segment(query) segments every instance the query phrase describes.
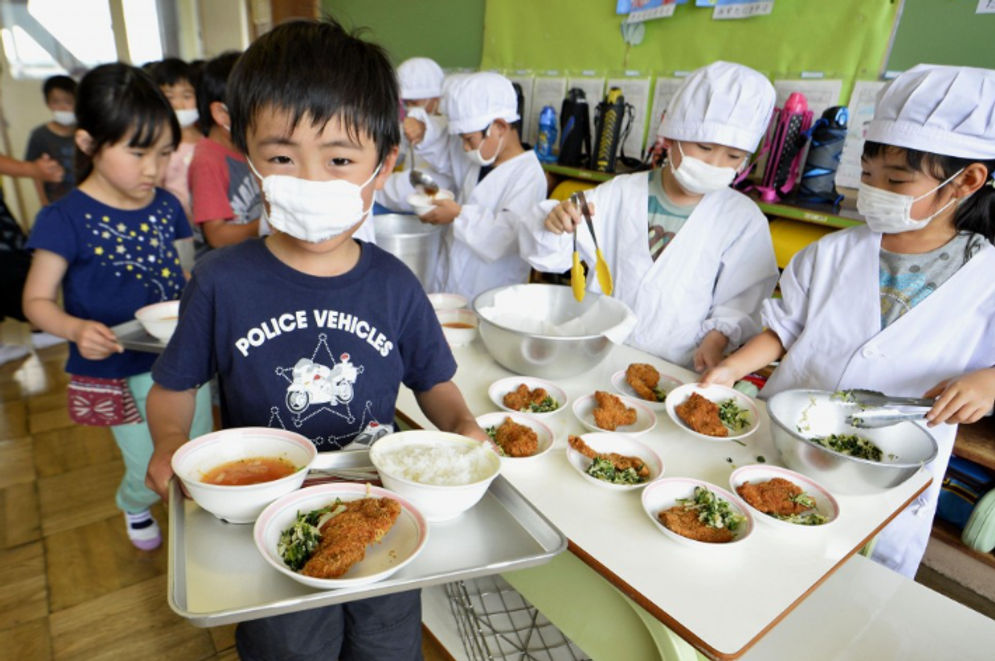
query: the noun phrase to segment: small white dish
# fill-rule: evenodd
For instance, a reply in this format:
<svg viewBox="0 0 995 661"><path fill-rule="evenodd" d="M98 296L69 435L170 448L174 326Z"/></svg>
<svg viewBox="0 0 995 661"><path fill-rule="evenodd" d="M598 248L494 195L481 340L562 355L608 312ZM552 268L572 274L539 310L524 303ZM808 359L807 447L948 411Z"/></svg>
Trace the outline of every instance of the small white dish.
<svg viewBox="0 0 995 661"><path fill-rule="evenodd" d="M259 516L252 531L255 545L265 560L276 570L298 582L317 589L334 589L360 586L385 579L412 561L423 549L428 538L429 528L425 518L415 506L400 496L385 489L365 484L334 483L312 486L290 493L270 504ZM395 499L401 504L401 512L391 529L379 542L367 546L364 559L353 565L341 578L328 579L306 576L292 570L285 565L277 550L280 534L294 523L298 512L308 512L332 504L338 497L343 503L367 497L383 497Z"/></svg>
<svg viewBox="0 0 995 661"><path fill-rule="evenodd" d="M649 401L639 397L626 380L626 370L624 369L613 374L611 378L611 382L614 389L619 393L629 398L639 402L651 409L662 411L666 409L666 402ZM662 388L669 397L669 393L684 384L679 379L661 372L658 387Z"/></svg>
<svg viewBox="0 0 995 661"><path fill-rule="evenodd" d="M413 210L416 215L421 216L429 212L435 208L432 200L453 200L455 196L453 192L446 189L441 189L433 196L429 196L424 193L416 192L409 195L406 200Z"/></svg>
<svg viewBox="0 0 995 661"><path fill-rule="evenodd" d="M597 406L595 395L591 394L577 399L572 406L573 413L582 424L589 430L595 432L612 432L637 436L645 433L651 430L656 426L657 420L656 416L650 408L637 401L624 397L619 397L623 404L636 410L636 422L630 425L620 426L613 430L603 429L595 424L593 412Z"/></svg>
<svg viewBox="0 0 995 661"><path fill-rule="evenodd" d="M740 440L749 436L755 432L759 426L759 410L753 399L735 389L719 385L703 386L697 383L691 383L679 387L669 393L665 403L667 413L678 427L699 438L713 442L723 442ZM693 430L681 420L676 411L676 407L686 401L692 394L696 393L718 405L730 399L734 399L737 405L749 411L751 423L745 430L737 434L729 430L729 435L724 437L706 435Z"/></svg>
<svg viewBox="0 0 995 661"><path fill-rule="evenodd" d="M525 457L516 457L501 455L502 461L517 464L525 460L533 459L546 453L553 447L554 434L548 426L530 414L515 412L492 412L476 417L477 424L486 431L488 427L497 427L504 423L506 418L511 418L513 422L524 425L535 431L537 438L537 450L535 454Z"/></svg>
<svg viewBox="0 0 995 661"><path fill-rule="evenodd" d="M145 306L136 310L135 317L148 333L164 343L168 343L178 324L179 310L179 300L171 300Z"/></svg>
<svg viewBox="0 0 995 661"><path fill-rule="evenodd" d="M680 544L698 549L709 548L735 547L748 538L754 528L753 518L749 507L736 496L724 489L697 479L682 477L658 479L643 490L641 498L644 511L656 527L669 538ZM712 491L718 497L728 502L735 512L744 516L744 521L735 533L732 541L723 543L697 541L679 534L666 527L658 518L659 513L677 505L678 498L693 498L695 486L702 486Z"/></svg>
<svg viewBox="0 0 995 661"><path fill-rule="evenodd" d="M522 376L515 376L500 379L492 383L488 390L488 395L492 402L501 410L527 413L537 418L550 417L557 414L565 408L568 401L566 393L562 388L549 381L532 377ZM521 411L516 411L504 405L503 400L505 395L517 389L520 384L524 384L530 389L543 388L559 405L555 410L547 412Z"/></svg>
<svg viewBox="0 0 995 661"><path fill-rule="evenodd" d="M443 293L431 293L427 295L430 302L433 308L437 313L443 310L449 310L462 308L466 308L468 302L466 298L456 293Z"/></svg>
<svg viewBox="0 0 995 661"><path fill-rule="evenodd" d="M567 445L566 456L571 466L585 479L601 487L618 491L628 491L641 489L662 476L664 469L661 458L648 446L632 438L621 434L605 432L593 432L580 437L594 451L600 453L616 453L622 455L637 457L644 461L650 472L649 476L644 482L630 485L624 484L614 484L589 475L587 471L594 460Z"/></svg>
<svg viewBox="0 0 995 661"><path fill-rule="evenodd" d="M451 347L462 346L468 344L474 340L478 333L478 318L472 311L461 308L437 311L437 316L442 327L444 336Z"/></svg>
<svg viewBox="0 0 995 661"><path fill-rule="evenodd" d="M814 499L816 511L826 517L826 522L819 525L805 525L782 520L762 512L754 507L744 498L740 497L750 509L755 518L777 529L784 531L803 531L807 529L818 530L830 525L838 519L840 511L839 504L830 492L817 482L809 477L783 467L766 464L754 464L737 468L730 476L729 483L732 491L738 493L738 488L747 482L752 483L764 482L777 477L782 478L793 483Z"/></svg>

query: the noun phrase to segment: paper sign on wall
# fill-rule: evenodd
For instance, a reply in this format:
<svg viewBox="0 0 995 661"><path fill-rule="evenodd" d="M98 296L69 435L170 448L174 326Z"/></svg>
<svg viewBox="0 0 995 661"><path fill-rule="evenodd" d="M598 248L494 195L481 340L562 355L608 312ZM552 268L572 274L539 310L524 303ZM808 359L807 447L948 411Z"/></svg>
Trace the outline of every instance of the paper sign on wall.
<svg viewBox="0 0 995 661"><path fill-rule="evenodd" d="M538 135L538 121L542 108L547 105L552 106L556 111L558 121L561 107L566 91L566 78L559 76L538 76L534 80L531 108L527 122L523 122L526 132L526 141L534 145Z"/></svg>
<svg viewBox="0 0 995 661"><path fill-rule="evenodd" d="M861 169L860 161L867 125L873 117L878 94L887 83L880 81L856 81L849 103L849 120L847 133L835 179L837 187L855 188L859 185Z"/></svg>
<svg viewBox="0 0 995 661"><path fill-rule="evenodd" d="M616 86L621 89L626 103L633 105L633 113L631 129L623 144L622 149L627 157L640 158L645 134L647 114L649 109L649 94L650 78L645 78L625 76L609 79L606 83L606 90Z"/></svg>
<svg viewBox="0 0 995 661"><path fill-rule="evenodd" d="M661 78L656 79L651 110L649 118L647 134L647 143L651 143L656 139L658 129L662 115L683 80L679 78Z"/></svg>
<svg viewBox="0 0 995 661"><path fill-rule="evenodd" d="M813 122L820 117L824 110L838 104L842 88L842 80L836 79L824 80L787 79L783 80L774 80L774 86L777 94L775 105L781 109L791 93L800 92L805 96L809 109L813 114Z"/></svg>
<svg viewBox="0 0 995 661"><path fill-rule="evenodd" d="M979 0L975 13L980 14L986 14L995 13L995 0Z"/></svg>
<svg viewBox="0 0 995 661"><path fill-rule="evenodd" d="M774 0L718 0L712 15L713 20L719 20L742 19L771 14L773 10Z"/></svg>

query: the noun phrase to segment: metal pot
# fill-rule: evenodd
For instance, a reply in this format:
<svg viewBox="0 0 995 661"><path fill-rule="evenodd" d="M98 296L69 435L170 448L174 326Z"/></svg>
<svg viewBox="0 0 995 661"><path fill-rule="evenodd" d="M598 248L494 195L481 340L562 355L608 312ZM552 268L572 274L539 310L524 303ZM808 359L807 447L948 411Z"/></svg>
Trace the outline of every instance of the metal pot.
<svg viewBox="0 0 995 661"><path fill-rule="evenodd" d="M414 215L406 214L383 214L370 217L373 223L377 245L397 257L413 271L424 288L428 287L429 280L435 271L441 248L441 240L442 226L423 223Z"/></svg>

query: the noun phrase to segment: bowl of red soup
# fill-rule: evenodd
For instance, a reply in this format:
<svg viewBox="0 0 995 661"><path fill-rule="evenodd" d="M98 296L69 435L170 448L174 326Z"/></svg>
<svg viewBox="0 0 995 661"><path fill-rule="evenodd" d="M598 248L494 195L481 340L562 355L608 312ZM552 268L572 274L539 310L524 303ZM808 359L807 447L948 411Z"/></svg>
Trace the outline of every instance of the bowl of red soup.
<svg viewBox="0 0 995 661"><path fill-rule="evenodd" d="M471 343L477 334L478 321L477 317L472 311L465 309L437 310L437 314L445 337L450 346L460 346Z"/></svg>
<svg viewBox="0 0 995 661"><path fill-rule="evenodd" d="M299 488L317 455L316 447L306 437L290 431L260 427L230 428L204 435L185 443L172 457L172 468L191 498L202 508L222 520L231 523L252 523L267 505L278 498Z"/></svg>

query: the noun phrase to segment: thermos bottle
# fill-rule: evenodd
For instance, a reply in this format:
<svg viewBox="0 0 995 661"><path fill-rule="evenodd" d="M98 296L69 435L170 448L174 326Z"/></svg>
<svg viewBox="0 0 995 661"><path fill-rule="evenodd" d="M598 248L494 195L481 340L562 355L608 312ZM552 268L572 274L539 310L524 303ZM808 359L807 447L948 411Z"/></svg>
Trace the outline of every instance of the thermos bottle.
<svg viewBox="0 0 995 661"><path fill-rule="evenodd" d="M808 108L805 96L797 92L791 94L786 101L783 108L776 108L772 120L772 128L768 134L764 151L768 154L761 185L757 186L763 201L768 203L775 202L790 192L797 182L800 173L803 148L807 139L806 132L812 123L812 113Z"/></svg>
<svg viewBox="0 0 995 661"><path fill-rule="evenodd" d="M614 172L615 168L625 110L625 101L621 89L613 87L598 105L598 109L595 119L595 146L590 169L601 172Z"/></svg>
<svg viewBox="0 0 995 661"><path fill-rule="evenodd" d="M844 105L827 108L811 128L810 135L810 145L798 192L799 198L808 202L825 203L837 205L843 196L835 189L835 174L839 164L848 125L848 109Z"/></svg>

